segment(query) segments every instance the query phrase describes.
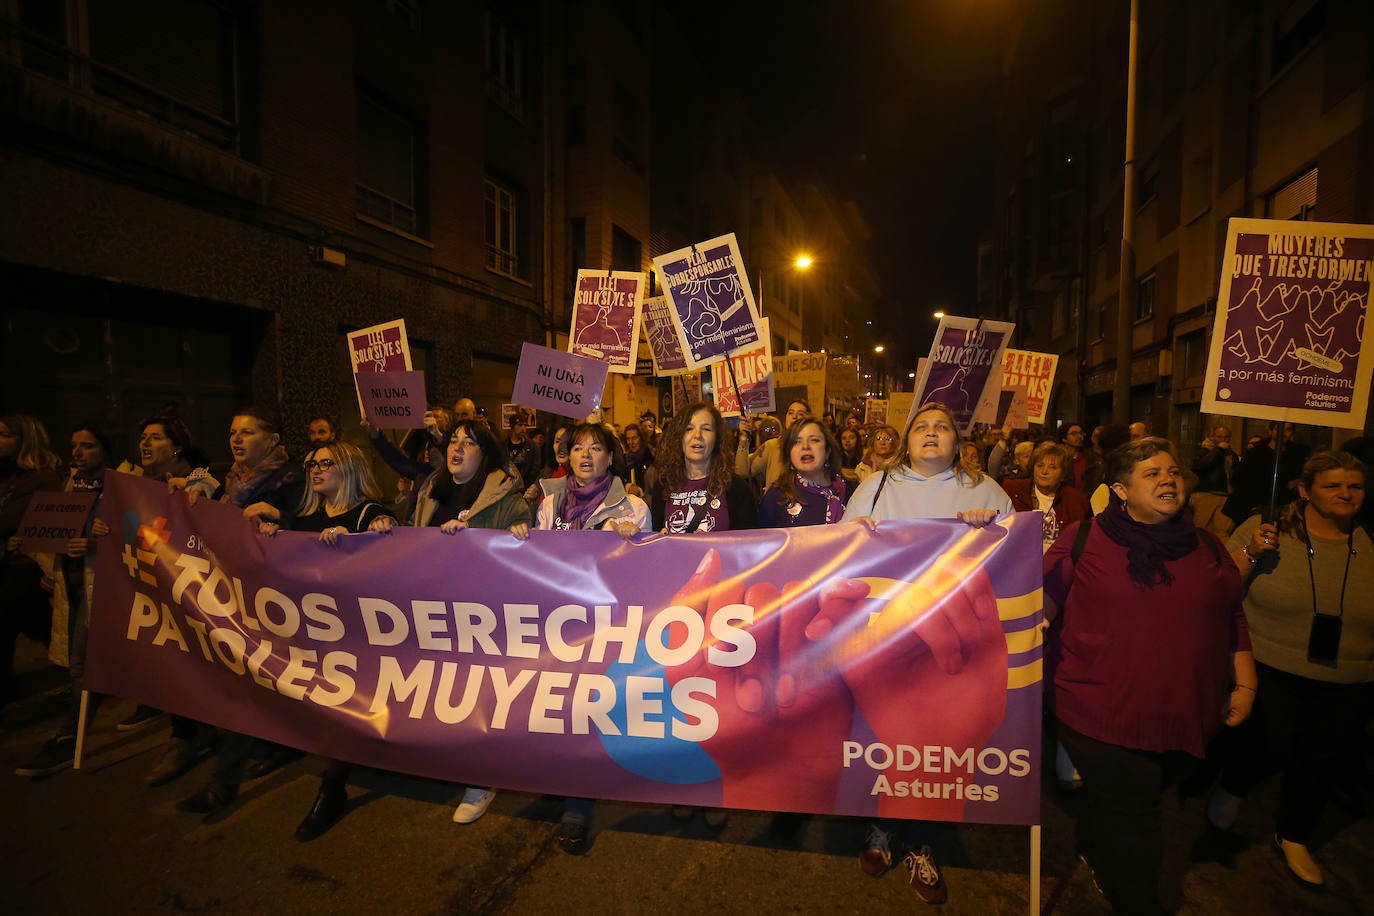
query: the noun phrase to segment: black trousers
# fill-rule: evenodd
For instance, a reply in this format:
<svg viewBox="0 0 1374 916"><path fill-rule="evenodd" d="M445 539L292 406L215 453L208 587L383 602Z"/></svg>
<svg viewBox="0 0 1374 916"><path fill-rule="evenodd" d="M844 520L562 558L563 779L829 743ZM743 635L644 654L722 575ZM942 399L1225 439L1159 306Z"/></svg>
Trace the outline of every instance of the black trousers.
<svg viewBox="0 0 1374 916"><path fill-rule="evenodd" d="M1283 839L1309 846L1333 787L1349 780L1349 768L1360 768L1357 745L1374 708L1374 684L1339 684L1317 681L1257 663L1258 689L1252 717L1228 735L1219 747L1223 774L1223 785L1232 795L1246 796L1256 781L1277 770L1281 771L1279 799L1276 814L1276 832Z"/></svg>
<svg viewBox="0 0 1374 916"><path fill-rule="evenodd" d="M13 658L18 636L22 634L45 645L50 642L52 613L50 593L42 588L42 571L36 562L24 555L9 554L0 561L0 706L9 699L12 686Z"/></svg>
<svg viewBox="0 0 1374 916"><path fill-rule="evenodd" d="M1059 735L1083 780L1083 803L1077 827L1078 849L1087 860L1116 913L1156 915L1165 912L1160 901L1159 881L1163 855L1163 834L1161 820L1161 796L1166 789L1180 781L1198 761L1184 752L1157 753L1122 747L1085 736L1059 722Z"/></svg>

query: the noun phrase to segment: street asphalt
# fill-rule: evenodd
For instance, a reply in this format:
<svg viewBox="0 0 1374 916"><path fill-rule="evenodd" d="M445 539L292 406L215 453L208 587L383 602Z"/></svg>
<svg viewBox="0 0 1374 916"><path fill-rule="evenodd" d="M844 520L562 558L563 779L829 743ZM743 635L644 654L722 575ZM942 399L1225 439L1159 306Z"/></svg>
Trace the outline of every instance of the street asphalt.
<svg viewBox="0 0 1374 916"><path fill-rule="evenodd" d="M17 699L0 712L0 809L3 813L1 914L270 914L333 913L560 914L859 914L921 911L926 907L907 886L901 868L876 881L860 872L855 853L865 825L852 819L735 812L719 834L697 817L682 825L662 805L603 803L597 807L590 849L582 858L565 855L553 844L557 799L503 791L480 822L462 827L451 820L462 786L367 770L356 771L350 785L351 809L337 826L311 843L298 843L291 835L314 798L323 761L309 756L245 786L234 807L205 821L174 806L209 779L210 761L170 785L151 790L142 781L169 737L166 721L138 733L119 733L114 725L134 707L130 700L107 700L89 727L83 768L36 780L13 772L51 735L65 703L66 673L47 665L39 646L20 640ZM1223 835L1204 826L1202 797L1165 798L1166 864L1161 893L1180 914L1374 914L1374 819L1335 805L1327 814L1315 853L1327 871L1328 890L1313 893L1290 879L1269 843L1275 792L1272 779L1249 800L1232 832ZM934 844L950 890L946 914L1016 914L1030 911L1030 831L1023 827L964 826L940 831ZM1042 912L1092 915L1109 911L1074 852L1072 799L1049 785L1043 796Z"/></svg>

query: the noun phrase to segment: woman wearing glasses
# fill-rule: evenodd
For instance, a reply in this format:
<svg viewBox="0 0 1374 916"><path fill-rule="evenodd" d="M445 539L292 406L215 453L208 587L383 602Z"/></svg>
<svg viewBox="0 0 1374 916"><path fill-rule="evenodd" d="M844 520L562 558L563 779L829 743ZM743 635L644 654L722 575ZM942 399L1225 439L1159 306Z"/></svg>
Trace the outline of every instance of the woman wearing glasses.
<svg viewBox="0 0 1374 916"><path fill-rule="evenodd" d="M875 428L870 439L867 453L854 469L860 482L862 482L875 471L881 471L888 462L898 453L899 432L891 425L880 425Z"/></svg>

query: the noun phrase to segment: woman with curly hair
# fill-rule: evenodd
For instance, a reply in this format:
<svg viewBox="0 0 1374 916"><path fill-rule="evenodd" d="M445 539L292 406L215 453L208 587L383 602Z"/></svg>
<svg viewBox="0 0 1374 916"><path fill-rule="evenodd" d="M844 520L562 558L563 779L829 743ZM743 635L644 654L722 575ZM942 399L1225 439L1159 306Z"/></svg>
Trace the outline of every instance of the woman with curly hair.
<svg viewBox="0 0 1374 916"><path fill-rule="evenodd" d="M728 442L730 433L714 404L699 401L676 415L665 427L655 459L657 477L649 502L651 517L662 520L662 531L673 534L757 528L757 509L753 489L747 479L736 475Z"/></svg>

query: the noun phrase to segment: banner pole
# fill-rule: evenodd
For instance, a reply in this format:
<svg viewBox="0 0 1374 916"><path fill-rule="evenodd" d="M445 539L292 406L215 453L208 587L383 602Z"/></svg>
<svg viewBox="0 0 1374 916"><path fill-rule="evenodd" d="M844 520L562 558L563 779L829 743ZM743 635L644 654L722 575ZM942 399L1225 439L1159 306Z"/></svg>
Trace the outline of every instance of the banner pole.
<svg viewBox="0 0 1374 916"><path fill-rule="evenodd" d="M1041 824L1033 824L1030 829L1030 894L1029 911L1032 916L1036 916L1040 911L1041 881Z"/></svg>
<svg viewBox="0 0 1374 916"><path fill-rule="evenodd" d="M680 385L684 402L689 404L689 392L686 386L684 375L679 374L676 378Z"/></svg>
<svg viewBox="0 0 1374 916"><path fill-rule="evenodd" d="M73 762L73 770L81 770L84 745L84 739L87 721L90 695L88 690L83 689L81 693Z"/></svg>
<svg viewBox="0 0 1374 916"><path fill-rule="evenodd" d="M1263 517L1264 521L1271 522L1276 520L1278 499L1280 467L1280 460L1284 445L1286 422L1280 421L1275 429L1274 461L1272 474L1270 495L1267 512Z"/></svg>
<svg viewBox="0 0 1374 916"><path fill-rule="evenodd" d="M747 413L733 367L732 361L727 354L725 361L732 387L736 396L741 416L745 416Z"/></svg>

